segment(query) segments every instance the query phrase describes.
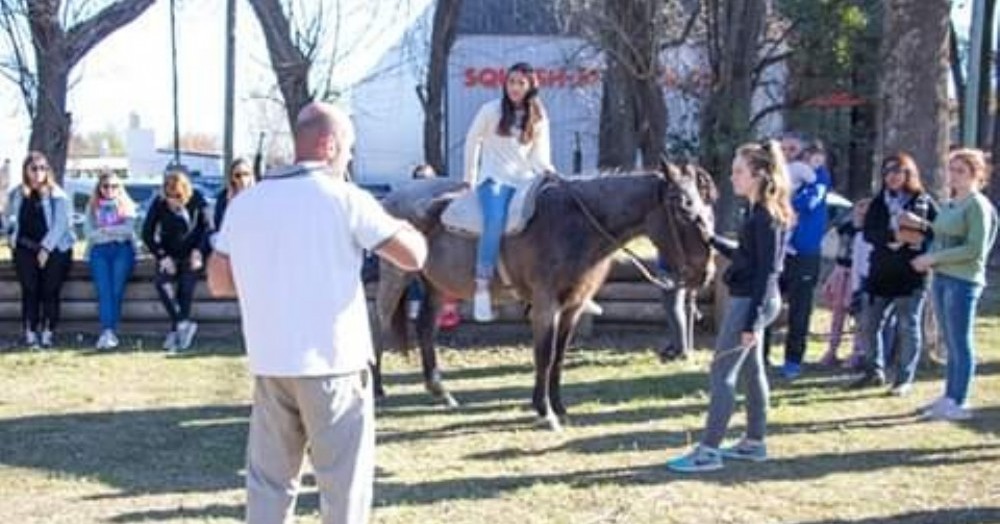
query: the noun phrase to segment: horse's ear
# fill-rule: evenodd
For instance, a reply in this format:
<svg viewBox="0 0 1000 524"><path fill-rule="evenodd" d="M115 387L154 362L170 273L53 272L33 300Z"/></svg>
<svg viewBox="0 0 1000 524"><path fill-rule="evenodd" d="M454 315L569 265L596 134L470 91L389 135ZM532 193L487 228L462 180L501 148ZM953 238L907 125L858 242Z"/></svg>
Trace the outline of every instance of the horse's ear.
<svg viewBox="0 0 1000 524"><path fill-rule="evenodd" d="M669 161L666 155L661 155L660 160L661 170L665 178L670 181L675 183L681 178L681 172L677 165Z"/></svg>

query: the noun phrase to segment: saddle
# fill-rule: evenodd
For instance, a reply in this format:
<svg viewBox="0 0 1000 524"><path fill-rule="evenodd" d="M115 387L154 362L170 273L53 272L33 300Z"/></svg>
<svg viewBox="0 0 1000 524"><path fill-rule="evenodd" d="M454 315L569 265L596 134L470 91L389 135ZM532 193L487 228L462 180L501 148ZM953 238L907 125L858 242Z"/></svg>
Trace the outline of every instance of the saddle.
<svg viewBox="0 0 1000 524"><path fill-rule="evenodd" d="M483 218L482 212L476 191L466 191L452 200L443 211L440 219L443 226L451 232L462 236L477 237L482 233ZM521 233L529 223L536 209L536 201L540 193L548 186L546 177L539 176L529 183L516 188L508 209L507 221L504 231L504 236L512 236Z"/></svg>

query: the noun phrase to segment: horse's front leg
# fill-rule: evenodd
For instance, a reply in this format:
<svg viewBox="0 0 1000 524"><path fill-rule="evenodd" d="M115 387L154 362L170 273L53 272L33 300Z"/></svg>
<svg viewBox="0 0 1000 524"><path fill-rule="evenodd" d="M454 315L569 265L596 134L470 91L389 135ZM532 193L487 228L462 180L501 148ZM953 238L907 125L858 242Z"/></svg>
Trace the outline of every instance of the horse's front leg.
<svg viewBox="0 0 1000 524"><path fill-rule="evenodd" d="M540 420L547 424L549 428L557 431L561 429L561 425L552 407L551 400L550 378L557 355L557 345L560 316L560 311L551 303L540 304L536 301L532 306L531 318L532 324L534 348L535 382L532 399L532 404Z"/></svg>
<svg viewBox="0 0 1000 524"><path fill-rule="evenodd" d="M551 408L562 423L567 423L567 411L561 397L561 378L566 351L570 344L580 319L582 310L582 306L576 306L562 310L560 317L555 345L555 359L552 365L549 380Z"/></svg>
<svg viewBox="0 0 1000 524"><path fill-rule="evenodd" d="M449 407L458 407L458 403L444 385L438 363L435 340L438 331L437 326L437 319L443 303L443 297L440 292L434 289L425 281L425 294L416 323L416 333L420 349L423 375L426 390L437 399L441 400Z"/></svg>

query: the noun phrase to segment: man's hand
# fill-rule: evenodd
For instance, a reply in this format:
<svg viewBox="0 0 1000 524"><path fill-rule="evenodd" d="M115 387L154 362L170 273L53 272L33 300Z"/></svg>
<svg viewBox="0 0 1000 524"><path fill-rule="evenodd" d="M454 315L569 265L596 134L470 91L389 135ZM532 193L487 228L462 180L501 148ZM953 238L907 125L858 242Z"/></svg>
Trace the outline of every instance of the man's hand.
<svg viewBox="0 0 1000 524"><path fill-rule="evenodd" d="M44 268L46 265L50 255L49 251L43 248L37 253L37 260L39 268Z"/></svg>

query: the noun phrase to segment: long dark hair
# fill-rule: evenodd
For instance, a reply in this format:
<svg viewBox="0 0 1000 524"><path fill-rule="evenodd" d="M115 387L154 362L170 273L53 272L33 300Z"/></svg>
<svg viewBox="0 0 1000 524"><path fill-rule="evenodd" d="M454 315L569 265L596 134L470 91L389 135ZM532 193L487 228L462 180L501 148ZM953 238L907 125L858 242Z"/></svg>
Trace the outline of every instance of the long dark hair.
<svg viewBox="0 0 1000 524"><path fill-rule="evenodd" d="M524 144L530 143L534 139L535 127L544 117L544 110L538 96L538 81L532 66L524 62L520 62L513 65L507 70L503 86L503 94L501 104L501 116L497 131L500 136L511 136L511 129L515 124L516 108L507 91L507 79L511 74L518 73L524 75L529 81L529 88L522 103L525 110L519 123L520 131L519 141Z"/></svg>

